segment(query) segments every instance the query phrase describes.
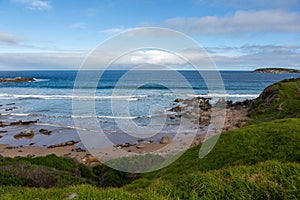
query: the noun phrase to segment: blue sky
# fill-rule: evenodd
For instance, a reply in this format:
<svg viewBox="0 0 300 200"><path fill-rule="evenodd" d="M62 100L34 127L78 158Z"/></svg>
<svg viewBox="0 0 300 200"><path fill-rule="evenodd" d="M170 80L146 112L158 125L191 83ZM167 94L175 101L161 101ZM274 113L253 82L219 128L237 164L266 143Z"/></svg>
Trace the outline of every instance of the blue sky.
<svg viewBox="0 0 300 200"><path fill-rule="evenodd" d="M185 1L167 0L115 0L110 1L92 0L85 1L75 0L71 1L63 0L0 0L0 70L18 70L77 69L89 51L108 38L123 31L139 27L160 27L173 29L184 33L197 41L200 45L204 47L220 69L249 70L254 68L271 66L296 68L300 70L300 0L294 0L217 0L189 0ZM157 52L152 52L151 56L162 56Z"/></svg>

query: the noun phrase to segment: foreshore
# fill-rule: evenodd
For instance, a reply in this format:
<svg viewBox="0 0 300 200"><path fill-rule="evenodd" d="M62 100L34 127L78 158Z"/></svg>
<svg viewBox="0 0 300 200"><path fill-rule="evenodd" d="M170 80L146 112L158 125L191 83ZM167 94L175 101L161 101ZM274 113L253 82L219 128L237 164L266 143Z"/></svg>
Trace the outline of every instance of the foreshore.
<svg viewBox="0 0 300 200"><path fill-rule="evenodd" d="M81 145L79 137L73 138L68 137L68 133L69 129L54 129L51 127L39 123L39 119L34 120L30 119L22 118L22 120L16 119L6 118L2 119L0 123L0 146L0 155L7 157L25 156L29 157L46 156L44 155L54 154L58 156L69 157L87 165L95 165L101 163L96 159ZM133 144L127 143L121 144L117 144L107 153L118 154L119 151L126 151L141 154L153 152L161 149L172 141L172 137L167 135L159 141L146 141L140 140ZM245 126L247 119L247 109L251 102L247 100L248 101L234 103L230 102L226 102L226 116L223 131L231 130ZM209 126L210 117L207 113L211 112L207 99L203 98L194 98L189 100L174 100L178 103L180 101L180 105L194 105L195 101L200 102L200 111L202 117L199 121L199 126ZM205 135L201 134L198 135L194 135L190 147L198 145L205 139ZM11 104L1 105L2 109L8 112L16 108L12 102ZM184 114L182 113L185 108L179 107L174 107L173 111L177 111L178 115L174 115L167 116L172 118ZM1 140L6 136L10 135L10 143L7 144ZM44 141L44 144L32 142L34 138L39 138L40 141ZM48 145L45 144L49 141ZM194 113L188 113L191 115Z"/></svg>

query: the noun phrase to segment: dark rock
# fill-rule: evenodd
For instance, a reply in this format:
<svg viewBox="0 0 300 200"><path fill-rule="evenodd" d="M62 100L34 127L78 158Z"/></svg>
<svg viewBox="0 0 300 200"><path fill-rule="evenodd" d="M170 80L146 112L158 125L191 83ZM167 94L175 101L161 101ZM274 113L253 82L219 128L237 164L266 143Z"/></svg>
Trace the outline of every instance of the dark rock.
<svg viewBox="0 0 300 200"><path fill-rule="evenodd" d="M2 131L1 129L0 134L3 133L7 133L9 131L3 130Z"/></svg>
<svg viewBox="0 0 300 200"><path fill-rule="evenodd" d="M52 148L61 147L74 145L75 144L80 142L78 141L72 141L74 140L66 142L65 142L58 144L48 146L47 148Z"/></svg>
<svg viewBox="0 0 300 200"><path fill-rule="evenodd" d="M29 125L33 123L37 123L39 121L35 120L32 120L34 121L21 121L21 124L24 125Z"/></svg>
<svg viewBox="0 0 300 200"><path fill-rule="evenodd" d="M9 123L11 124L9 125L18 125L22 124L22 121L20 119L19 121Z"/></svg>
<svg viewBox="0 0 300 200"><path fill-rule="evenodd" d="M36 143L30 143L29 146L32 146Z"/></svg>
<svg viewBox="0 0 300 200"><path fill-rule="evenodd" d="M86 150L79 147L80 148L76 148L75 151L78 152L86 152Z"/></svg>
<svg viewBox="0 0 300 200"><path fill-rule="evenodd" d="M46 135L49 135L53 132L46 129L41 129L40 128L39 133Z"/></svg>

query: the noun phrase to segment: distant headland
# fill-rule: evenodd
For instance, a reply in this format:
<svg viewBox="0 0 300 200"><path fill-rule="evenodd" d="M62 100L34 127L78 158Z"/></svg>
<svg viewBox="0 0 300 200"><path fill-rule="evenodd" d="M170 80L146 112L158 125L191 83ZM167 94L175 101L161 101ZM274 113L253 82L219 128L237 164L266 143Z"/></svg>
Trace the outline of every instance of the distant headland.
<svg viewBox="0 0 300 200"><path fill-rule="evenodd" d="M17 77L13 78L0 78L0 82L32 82L36 80L33 78L28 78Z"/></svg>
<svg viewBox="0 0 300 200"><path fill-rule="evenodd" d="M266 73L281 74L296 73L300 73L300 70L285 68L258 68L260 69L256 69L252 72L257 73Z"/></svg>

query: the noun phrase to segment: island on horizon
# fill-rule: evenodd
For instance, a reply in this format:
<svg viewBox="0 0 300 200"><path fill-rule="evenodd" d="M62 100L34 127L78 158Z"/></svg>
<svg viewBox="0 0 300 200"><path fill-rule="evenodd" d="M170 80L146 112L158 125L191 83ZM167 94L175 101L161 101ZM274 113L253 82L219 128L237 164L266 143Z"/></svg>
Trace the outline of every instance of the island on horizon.
<svg viewBox="0 0 300 200"><path fill-rule="evenodd" d="M293 69L289 68L278 68L272 67L274 68L259 68L254 70L253 72L256 73L266 73L281 74L296 73L300 73L300 70Z"/></svg>

